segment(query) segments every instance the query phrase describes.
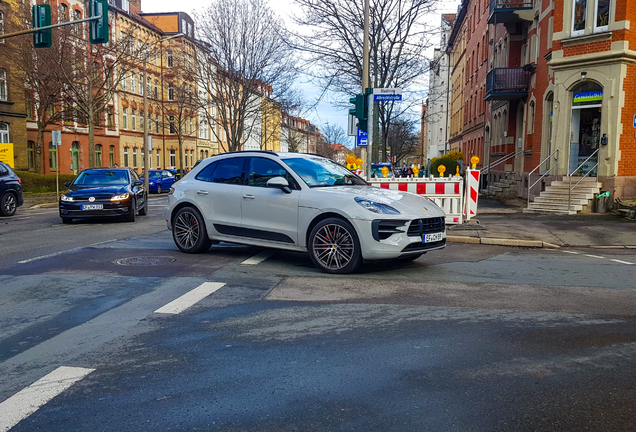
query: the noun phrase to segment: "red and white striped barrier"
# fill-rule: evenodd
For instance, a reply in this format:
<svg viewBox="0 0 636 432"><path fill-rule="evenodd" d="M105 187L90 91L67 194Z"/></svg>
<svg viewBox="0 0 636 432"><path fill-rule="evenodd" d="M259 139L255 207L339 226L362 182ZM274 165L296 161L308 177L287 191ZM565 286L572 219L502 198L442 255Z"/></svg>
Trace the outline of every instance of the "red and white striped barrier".
<svg viewBox="0 0 636 432"><path fill-rule="evenodd" d="M466 221L469 221L473 217L477 215L478 189L479 187L480 171L478 170L466 170L466 191L465 210L464 212Z"/></svg>
<svg viewBox="0 0 636 432"><path fill-rule="evenodd" d="M377 187L415 193L426 197L432 200L446 212L446 224L459 224L463 223L463 195L464 189L463 185L464 181L462 177L449 177L445 178L372 178L370 184Z"/></svg>

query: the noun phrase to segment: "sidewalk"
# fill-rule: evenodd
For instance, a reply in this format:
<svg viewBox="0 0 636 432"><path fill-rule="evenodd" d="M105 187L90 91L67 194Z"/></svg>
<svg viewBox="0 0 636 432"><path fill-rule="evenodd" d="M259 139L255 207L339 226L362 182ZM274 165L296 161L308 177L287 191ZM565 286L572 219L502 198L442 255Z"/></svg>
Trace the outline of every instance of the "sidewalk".
<svg viewBox="0 0 636 432"><path fill-rule="evenodd" d="M636 248L636 222L611 214L591 214L570 216L562 215L546 215L521 213L526 203L520 199L501 202L481 198L478 203L478 216L462 226L448 226L447 241L453 242L491 244L509 246L532 247L580 247L603 248Z"/></svg>

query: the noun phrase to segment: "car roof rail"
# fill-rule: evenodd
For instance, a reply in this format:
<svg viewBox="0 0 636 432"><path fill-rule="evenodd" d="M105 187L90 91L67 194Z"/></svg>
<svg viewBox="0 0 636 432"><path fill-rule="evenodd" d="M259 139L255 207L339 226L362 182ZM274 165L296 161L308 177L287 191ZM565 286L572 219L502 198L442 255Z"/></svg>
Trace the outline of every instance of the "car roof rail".
<svg viewBox="0 0 636 432"><path fill-rule="evenodd" d="M246 153L261 153L268 154L276 156L280 156L276 152L269 150L241 150L237 151L232 151L218 154L220 155L227 154Z"/></svg>

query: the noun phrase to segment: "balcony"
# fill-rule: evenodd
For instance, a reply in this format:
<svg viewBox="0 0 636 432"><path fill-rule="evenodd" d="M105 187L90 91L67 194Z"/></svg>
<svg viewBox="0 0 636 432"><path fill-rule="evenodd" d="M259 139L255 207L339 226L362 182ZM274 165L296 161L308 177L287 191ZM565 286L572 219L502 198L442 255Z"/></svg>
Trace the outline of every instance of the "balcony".
<svg viewBox="0 0 636 432"><path fill-rule="evenodd" d="M533 0L490 0L490 13L488 23L491 24L497 24L512 25L522 21L533 21Z"/></svg>
<svg viewBox="0 0 636 432"><path fill-rule="evenodd" d="M496 68L488 72L486 80L486 92L484 100L517 100L522 99L528 96L529 84L531 72L525 68L521 67L507 67L505 68Z"/></svg>

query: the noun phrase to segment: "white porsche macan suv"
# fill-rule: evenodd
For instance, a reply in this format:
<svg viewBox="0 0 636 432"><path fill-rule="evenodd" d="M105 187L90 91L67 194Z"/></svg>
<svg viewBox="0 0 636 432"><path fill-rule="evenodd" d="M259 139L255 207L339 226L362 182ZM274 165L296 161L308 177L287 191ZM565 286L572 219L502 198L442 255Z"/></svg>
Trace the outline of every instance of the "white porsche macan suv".
<svg viewBox="0 0 636 432"><path fill-rule="evenodd" d="M309 253L314 264L327 273L348 273L354 271L365 261L396 259L410 261L429 251L444 248L446 243L445 213L429 199L410 193L373 187L346 168L318 155L261 151L242 151L221 154L204 160L170 189L166 214L167 224L179 249L187 254L207 251L213 242L225 242L305 252Z"/></svg>

